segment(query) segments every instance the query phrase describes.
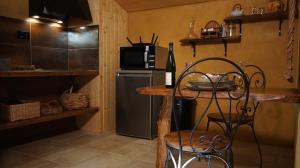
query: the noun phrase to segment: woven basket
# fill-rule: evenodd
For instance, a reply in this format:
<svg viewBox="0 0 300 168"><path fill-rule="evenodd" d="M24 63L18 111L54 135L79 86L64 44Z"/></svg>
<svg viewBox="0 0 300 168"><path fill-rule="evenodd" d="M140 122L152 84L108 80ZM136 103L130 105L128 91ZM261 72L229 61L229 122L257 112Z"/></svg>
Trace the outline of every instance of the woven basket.
<svg viewBox="0 0 300 168"><path fill-rule="evenodd" d="M201 38L206 39L208 39L219 38L220 34L220 25L217 21L213 20L210 21L206 24L204 30L202 27L201 32Z"/></svg>
<svg viewBox="0 0 300 168"><path fill-rule="evenodd" d="M46 115L55 114L63 112L63 108L59 102L59 101L52 99L54 100L51 100L45 103L41 103L41 114Z"/></svg>
<svg viewBox="0 0 300 168"><path fill-rule="evenodd" d="M1 119L7 121L14 121L28 119L33 118L40 117L40 102L36 101L37 102L24 102L21 104L15 104L11 105L1 104Z"/></svg>
<svg viewBox="0 0 300 168"><path fill-rule="evenodd" d="M65 109L70 110L72 110L86 108L89 106L89 100L87 96L82 93L66 93L66 92L62 95L61 100L61 102Z"/></svg>

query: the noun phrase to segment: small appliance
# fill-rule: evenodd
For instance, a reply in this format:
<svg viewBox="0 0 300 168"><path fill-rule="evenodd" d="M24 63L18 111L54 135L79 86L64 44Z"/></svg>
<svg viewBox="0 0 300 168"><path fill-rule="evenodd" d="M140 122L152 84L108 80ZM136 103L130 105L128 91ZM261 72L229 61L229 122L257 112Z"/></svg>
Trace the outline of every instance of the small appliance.
<svg viewBox="0 0 300 168"><path fill-rule="evenodd" d="M123 70L153 70L161 70L165 69L166 65L167 57L168 53L168 49L166 48L153 45L138 45L140 46L125 47L121 47L120 50L120 68Z"/></svg>

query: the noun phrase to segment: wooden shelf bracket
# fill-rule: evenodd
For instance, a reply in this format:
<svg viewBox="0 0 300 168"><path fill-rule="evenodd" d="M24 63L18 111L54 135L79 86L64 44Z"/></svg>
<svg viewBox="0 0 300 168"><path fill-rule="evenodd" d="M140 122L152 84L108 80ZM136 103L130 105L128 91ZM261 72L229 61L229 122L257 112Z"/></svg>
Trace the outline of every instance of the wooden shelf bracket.
<svg viewBox="0 0 300 168"><path fill-rule="evenodd" d="M281 35L282 25L283 21L282 17L280 17L279 22L279 33L278 31L279 35L280 37Z"/></svg>
<svg viewBox="0 0 300 168"><path fill-rule="evenodd" d="M224 56L227 57L227 40L226 39L222 39L222 41L224 45Z"/></svg>
<svg viewBox="0 0 300 168"><path fill-rule="evenodd" d="M193 49L193 57L196 57L196 43L193 43L192 41L191 46Z"/></svg>
<svg viewBox="0 0 300 168"><path fill-rule="evenodd" d="M180 41L182 45L187 46L191 46L193 50L193 57L197 56L196 55L196 46L199 45L204 45L219 44L223 44L224 46L224 55L226 58L227 54L228 43L237 43L241 42L241 36L235 36L233 37L228 37L218 38L206 39L202 38L192 39L181 39Z"/></svg>

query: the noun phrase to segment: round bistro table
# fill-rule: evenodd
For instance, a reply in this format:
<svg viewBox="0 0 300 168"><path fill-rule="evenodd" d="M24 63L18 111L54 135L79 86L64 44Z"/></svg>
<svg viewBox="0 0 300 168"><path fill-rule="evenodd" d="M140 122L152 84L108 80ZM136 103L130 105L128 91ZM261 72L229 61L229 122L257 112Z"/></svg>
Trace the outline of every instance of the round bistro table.
<svg viewBox="0 0 300 168"><path fill-rule="evenodd" d="M165 143L164 138L166 134L170 133L171 120L172 98L172 89L168 89L164 86L153 86L151 87L145 87L137 88L137 93L145 95L159 96L163 96L163 101L159 116L158 123L157 121L158 127L157 149L156 164L156 168L163 168L166 158L167 151ZM249 98L262 102L269 101L281 103L300 103L300 93L298 89L271 88L267 88L263 89L259 88L250 88L250 94ZM300 157L300 151L298 151L300 148L300 130L297 130L296 143L296 154L295 158ZM221 98L225 99L228 98L228 93L224 91L218 91L217 94L218 99ZM208 91L201 91L199 98L210 98L212 94ZM185 96L194 96L196 92L189 90L183 90L182 93ZM295 160L295 168L300 168L299 161ZM300 115L298 115L298 128L300 125ZM238 90L232 94L239 94Z"/></svg>

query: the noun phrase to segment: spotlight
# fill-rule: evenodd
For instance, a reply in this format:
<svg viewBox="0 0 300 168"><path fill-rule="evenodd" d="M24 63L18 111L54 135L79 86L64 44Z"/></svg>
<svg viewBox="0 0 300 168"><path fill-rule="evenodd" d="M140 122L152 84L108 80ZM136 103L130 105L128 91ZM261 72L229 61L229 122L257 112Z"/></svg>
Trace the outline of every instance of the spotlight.
<svg viewBox="0 0 300 168"><path fill-rule="evenodd" d="M25 20L28 22L33 23L40 23L39 20L33 18L29 18Z"/></svg>
<svg viewBox="0 0 300 168"><path fill-rule="evenodd" d="M80 27L81 30L83 30L87 28L83 26L84 27Z"/></svg>
<svg viewBox="0 0 300 168"><path fill-rule="evenodd" d="M37 19L41 18L37 15L32 16L33 18Z"/></svg>
<svg viewBox="0 0 300 168"><path fill-rule="evenodd" d="M62 24L64 22L60 20L56 22L59 24Z"/></svg>
<svg viewBox="0 0 300 168"><path fill-rule="evenodd" d="M56 23L52 23L50 24L49 25L49 26L54 27L62 27L60 24Z"/></svg>

